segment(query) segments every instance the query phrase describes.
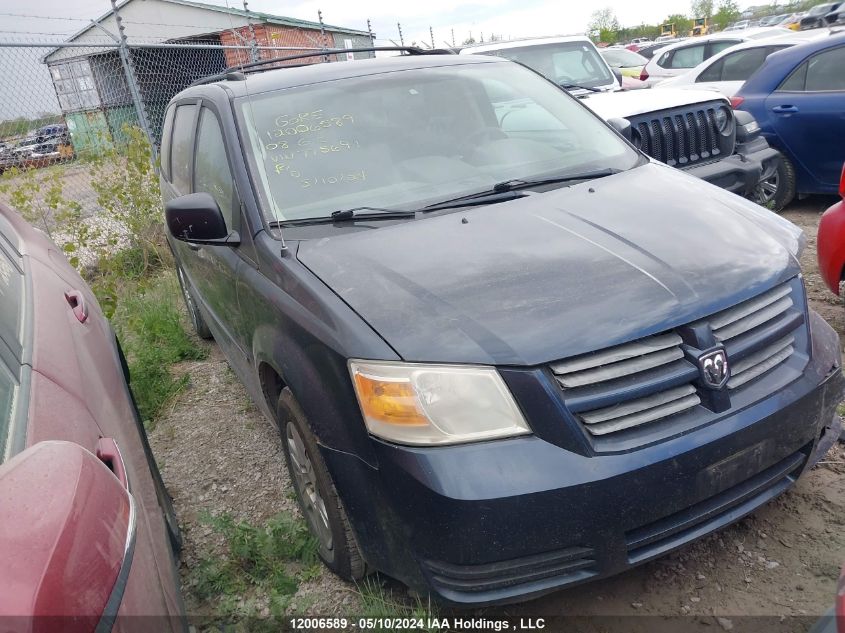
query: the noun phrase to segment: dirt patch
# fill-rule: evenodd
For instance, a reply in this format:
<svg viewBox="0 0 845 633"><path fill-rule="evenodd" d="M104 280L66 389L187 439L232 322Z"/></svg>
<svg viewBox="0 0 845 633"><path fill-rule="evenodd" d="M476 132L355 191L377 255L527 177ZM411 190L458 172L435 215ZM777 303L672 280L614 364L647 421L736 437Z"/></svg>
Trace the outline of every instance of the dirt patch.
<svg viewBox="0 0 845 633"><path fill-rule="evenodd" d="M804 476L792 490L737 524L660 559L613 578L558 592L531 603L482 611L486 615L693 615L685 624L699 622L705 630L720 630L731 624L715 619L752 615L784 616L819 616L832 604L840 565L845 559L845 449L838 443L819 466ZM151 435L151 442L177 509L185 541L182 568L188 613L212 615L215 608L199 601L192 592L190 569L202 558L217 552L222 545L211 529L200 520L203 513L230 512L234 517L260 523L284 509L299 514L290 492L278 430L258 412L214 345L207 361L184 364L179 369L190 376L190 388L178 397ZM822 284L815 258L815 234L820 214L832 201L826 198L812 198L794 205L783 215L803 228L809 241L802 262L810 304L845 338L845 308ZM360 602L354 586L344 583L323 569L318 577L301 585L291 607L298 614L359 614ZM631 624L627 621L605 622L602 630L623 630ZM399 600L405 595L403 588L384 580Z"/></svg>
<svg viewBox="0 0 845 633"><path fill-rule="evenodd" d="M188 388L178 396L150 434L150 442L176 509L184 541L181 570L186 607L189 615L216 616L215 608L196 597L191 572L202 559L221 555L223 539L202 518L207 515L216 516L227 513L237 520L259 526L283 510L299 517L299 511L289 483L280 436L276 426L267 420L254 405L217 347L211 344L207 360L180 364L176 371L189 376ZM321 567L318 577L301 584L292 604L297 613L329 613L355 611L357 595L354 589Z"/></svg>

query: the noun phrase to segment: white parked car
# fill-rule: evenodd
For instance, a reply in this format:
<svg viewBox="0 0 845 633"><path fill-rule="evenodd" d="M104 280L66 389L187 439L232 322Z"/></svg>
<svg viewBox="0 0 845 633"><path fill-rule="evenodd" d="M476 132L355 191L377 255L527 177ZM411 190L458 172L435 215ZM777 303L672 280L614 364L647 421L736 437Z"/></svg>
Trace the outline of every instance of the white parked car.
<svg viewBox="0 0 845 633"><path fill-rule="evenodd" d="M681 75L717 54L731 47L746 41L775 37L792 34L789 29L779 27L745 29L741 31L728 33L724 32L712 35L693 38L672 44L655 52L648 64L644 68L640 78L652 85L662 80Z"/></svg>
<svg viewBox="0 0 845 633"><path fill-rule="evenodd" d="M673 88L715 90L730 98L736 94L745 82L763 63L770 53L801 43L818 36L817 31L802 33L795 33L762 40L751 40L730 47L716 54L692 69L678 76L661 81L652 87L660 89Z"/></svg>
<svg viewBox="0 0 845 633"><path fill-rule="evenodd" d="M712 91L698 90L625 90L591 41L586 36L566 36L492 42L460 49L460 55L484 54L504 57L528 66L559 85L628 138L639 149L656 160L761 203L770 203L762 196L770 195L779 209L785 203L791 183L780 177L781 155L760 136L760 127L748 113L733 111L727 98ZM544 129L537 122L542 115L521 103L514 103L496 116L501 124L506 118L509 128L528 131ZM766 193L774 178L774 193ZM634 81L623 75L622 80Z"/></svg>

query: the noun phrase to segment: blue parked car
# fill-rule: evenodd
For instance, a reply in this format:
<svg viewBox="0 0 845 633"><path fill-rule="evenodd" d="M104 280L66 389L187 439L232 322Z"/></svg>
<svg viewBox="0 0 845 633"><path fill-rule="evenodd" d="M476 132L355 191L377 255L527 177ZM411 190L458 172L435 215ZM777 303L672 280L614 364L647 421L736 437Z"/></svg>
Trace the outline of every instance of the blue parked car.
<svg viewBox="0 0 845 633"><path fill-rule="evenodd" d="M840 32L770 54L764 63L748 80L732 101L735 108L749 111L758 122L767 141L785 155L781 176L795 180L795 190L800 194L822 193L836 194L845 154L845 32Z"/></svg>

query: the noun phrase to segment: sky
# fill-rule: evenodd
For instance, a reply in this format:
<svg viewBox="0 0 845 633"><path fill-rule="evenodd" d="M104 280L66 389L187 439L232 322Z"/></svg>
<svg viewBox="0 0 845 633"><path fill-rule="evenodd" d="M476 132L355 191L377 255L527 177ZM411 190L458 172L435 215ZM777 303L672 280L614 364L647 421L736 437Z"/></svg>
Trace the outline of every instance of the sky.
<svg viewBox="0 0 845 633"><path fill-rule="evenodd" d="M645 23L656 23L671 13L689 13L689 0L647 0L641 3L630 0L607 0L596 3L544 0L490 0L483 2L452 0L430 0L411 2L391 0L294 0L287 2L276 0L249 0L251 10L317 21L317 10L322 10L324 21L329 24L366 29L366 19L370 19L380 41L398 40L397 22L401 22L405 44L413 40L430 42L429 27L434 30L435 42L438 46L451 41L453 28L457 44L471 35L477 40L483 34L486 41L491 33L507 38L544 35L583 33L592 13L597 8L610 7L624 27ZM36 37L48 37L47 34L68 35L82 28L86 21L97 17L111 8L108 0L0 0L0 39L24 32ZM52 17L48 19L10 17L11 13ZM242 8L242 0L228 0L231 6ZM227 0L201 0L210 3L225 5ZM747 1L739 3L741 7L752 3Z"/></svg>
<svg viewBox="0 0 845 633"><path fill-rule="evenodd" d="M596 0L597 4L543 0L418 0L414 2L390 0L249 0L249 10L315 21L320 9L326 24L366 30L369 17L379 45L389 45L391 40L399 44L397 22L401 22L405 44L424 42L431 45L430 26L433 30L435 46L451 45L454 30L455 43L460 44L471 34L477 41L483 36L486 42L492 33L505 39L533 36L584 33L593 11L607 6L614 11L621 25L656 24L670 14L690 12L690 0ZM0 0L0 41L52 42L62 41L111 9L110 0ZM48 71L39 59L48 48L15 49L0 47L0 120L43 112L58 112L58 105ZM243 8L243 0L199 0L204 2ZM754 0L739 0L740 8L752 4ZM127 34L131 36L131 25L127 24Z"/></svg>

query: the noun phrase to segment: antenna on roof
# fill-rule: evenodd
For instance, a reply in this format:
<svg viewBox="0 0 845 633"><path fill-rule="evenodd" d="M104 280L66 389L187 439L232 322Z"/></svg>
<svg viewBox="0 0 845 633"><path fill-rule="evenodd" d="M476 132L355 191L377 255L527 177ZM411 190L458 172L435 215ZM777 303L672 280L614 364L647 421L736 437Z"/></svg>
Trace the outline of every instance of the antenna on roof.
<svg viewBox="0 0 845 633"><path fill-rule="evenodd" d="M404 41L402 32L401 23L397 22L397 26L399 34L400 41L400 45L404 47Z"/></svg>

